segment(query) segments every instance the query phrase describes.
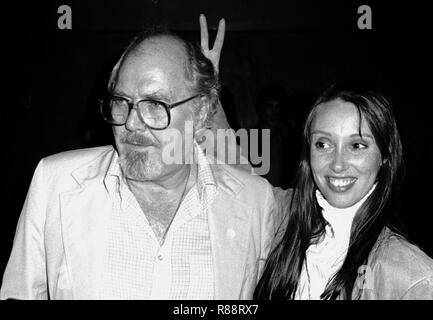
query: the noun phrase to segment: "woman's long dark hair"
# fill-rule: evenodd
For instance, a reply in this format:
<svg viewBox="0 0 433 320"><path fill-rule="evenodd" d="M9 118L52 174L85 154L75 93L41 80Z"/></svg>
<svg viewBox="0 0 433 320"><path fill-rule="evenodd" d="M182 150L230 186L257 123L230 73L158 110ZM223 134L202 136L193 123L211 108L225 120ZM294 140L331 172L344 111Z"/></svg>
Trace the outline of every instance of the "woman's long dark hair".
<svg viewBox="0 0 433 320"><path fill-rule="evenodd" d="M320 104L339 99L354 104L358 110L359 116L359 132L361 136L361 120L366 119L382 157L382 164L378 173L376 187L357 212L352 226L349 246L346 257L341 267L330 280L321 296L322 299L334 299L338 298L351 299L359 267L366 264L368 257L385 226L398 234L403 235L399 222L392 209L392 197L396 196L398 180L401 176L403 164L401 143L390 101L382 94L369 85L347 82L331 86L322 93L310 110L304 125L301 156L296 178L296 182L286 224L281 226L285 228L284 235L271 252L266 263L262 276L256 288L254 295L254 299L293 299L296 292L307 249L312 243L316 243L324 232L326 223L316 200L315 193L316 187L310 167L310 132L317 108Z"/></svg>

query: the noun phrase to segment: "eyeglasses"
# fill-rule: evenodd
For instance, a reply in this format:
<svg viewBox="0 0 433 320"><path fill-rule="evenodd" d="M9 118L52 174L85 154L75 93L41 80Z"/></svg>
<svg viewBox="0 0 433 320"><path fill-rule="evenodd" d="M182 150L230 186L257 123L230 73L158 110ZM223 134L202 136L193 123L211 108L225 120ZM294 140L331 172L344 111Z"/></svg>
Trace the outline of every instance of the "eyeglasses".
<svg viewBox="0 0 433 320"><path fill-rule="evenodd" d="M124 97L113 95L100 100L100 108L104 120L112 125L123 125L126 123L132 109L136 110L139 117L145 124L148 127L155 130L164 130L169 126L171 119L171 115L170 110L191 100L200 96L201 95L195 95L184 100L170 104L161 101L150 99L146 99L140 100L134 103Z"/></svg>

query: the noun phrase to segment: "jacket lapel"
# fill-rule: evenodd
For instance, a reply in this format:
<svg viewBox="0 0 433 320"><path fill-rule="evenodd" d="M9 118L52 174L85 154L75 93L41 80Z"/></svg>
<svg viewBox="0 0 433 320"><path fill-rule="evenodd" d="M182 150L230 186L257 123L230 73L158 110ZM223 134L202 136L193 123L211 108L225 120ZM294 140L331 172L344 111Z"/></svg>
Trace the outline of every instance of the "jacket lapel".
<svg viewBox="0 0 433 320"><path fill-rule="evenodd" d="M248 233L250 229L250 208L234 197L244 188L241 183L235 180L230 176L224 176L224 174L218 178L218 191L209 213L209 224L213 255L215 267L215 287L216 299L224 300L233 299L239 299L245 275L246 262L249 242L248 239Z"/></svg>
<svg viewBox="0 0 433 320"><path fill-rule="evenodd" d="M77 183L76 188L60 195L60 212L65 253L68 272L72 279L74 299L97 299L100 286L102 265L104 258L108 217L112 207L107 191L104 187L103 178L108 166L113 151L105 155L102 160L98 157L96 161L73 172L72 175Z"/></svg>

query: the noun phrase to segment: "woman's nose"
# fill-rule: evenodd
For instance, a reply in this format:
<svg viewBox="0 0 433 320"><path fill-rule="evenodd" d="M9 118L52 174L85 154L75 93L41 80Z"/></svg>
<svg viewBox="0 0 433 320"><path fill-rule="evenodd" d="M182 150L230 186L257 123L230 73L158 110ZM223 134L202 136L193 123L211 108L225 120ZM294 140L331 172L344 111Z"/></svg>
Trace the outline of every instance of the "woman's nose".
<svg viewBox="0 0 433 320"><path fill-rule="evenodd" d="M347 168L347 157L345 152L343 151L345 150L336 150L333 155L333 158L331 164L331 168L334 172L339 173L345 171Z"/></svg>

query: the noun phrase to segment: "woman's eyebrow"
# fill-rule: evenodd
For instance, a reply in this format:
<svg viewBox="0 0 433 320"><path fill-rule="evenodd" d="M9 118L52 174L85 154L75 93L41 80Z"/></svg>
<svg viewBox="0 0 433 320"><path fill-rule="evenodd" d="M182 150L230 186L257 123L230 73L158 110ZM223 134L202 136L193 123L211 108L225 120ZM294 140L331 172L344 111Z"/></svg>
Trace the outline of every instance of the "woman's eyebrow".
<svg viewBox="0 0 433 320"><path fill-rule="evenodd" d="M361 135L358 133L357 133L350 135L351 138L355 138L359 137L364 138L368 138L374 140L374 137L372 135L365 133L361 133Z"/></svg>
<svg viewBox="0 0 433 320"><path fill-rule="evenodd" d="M322 134L327 136L331 136L331 134L325 131L319 130L315 130L311 132L312 136L314 134Z"/></svg>

